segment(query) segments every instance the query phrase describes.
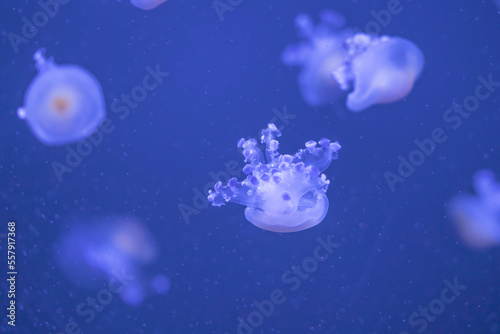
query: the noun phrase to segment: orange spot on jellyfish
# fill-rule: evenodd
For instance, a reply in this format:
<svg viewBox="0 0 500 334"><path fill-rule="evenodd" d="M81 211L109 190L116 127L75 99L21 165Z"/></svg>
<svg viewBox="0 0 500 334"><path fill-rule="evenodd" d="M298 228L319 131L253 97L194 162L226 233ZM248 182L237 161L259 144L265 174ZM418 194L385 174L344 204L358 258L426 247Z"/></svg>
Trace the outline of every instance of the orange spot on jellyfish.
<svg viewBox="0 0 500 334"><path fill-rule="evenodd" d="M94 76L85 69L77 65L56 65L52 58L48 59L44 57L44 49L40 49L35 53L34 58L39 73L30 84L25 94L23 107L18 109L18 116L26 121L33 134L43 143L50 146L63 145L82 140L92 134L104 119L106 114L104 98L100 84Z"/></svg>

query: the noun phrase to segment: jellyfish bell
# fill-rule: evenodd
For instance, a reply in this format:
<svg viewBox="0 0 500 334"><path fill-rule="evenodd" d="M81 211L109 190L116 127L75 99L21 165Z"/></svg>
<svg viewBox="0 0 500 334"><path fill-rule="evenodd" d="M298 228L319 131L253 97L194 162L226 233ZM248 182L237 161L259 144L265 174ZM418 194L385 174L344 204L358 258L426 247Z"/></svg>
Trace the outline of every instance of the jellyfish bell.
<svg viewBox="0 0 500 334"><path fill-rule="evenodd" d="M499 212L495 212L486 206L482 199L468 195L464 195L453 198L448 204L449 215L455 223L459 235L466 245L473 248L479 249L492 247L500 244L500 217Z"/></svg>
<svg viewBox="0 0 500 334"><path fill-rule="evenodd" d="M352 111L361 111L373 105L391 103L406 97L411 91L423 68L424 60L422 52L415 44L403 38L383 36L379 37L362 34L357 34L346 41L347 57L346 63L332 71L332 76L343 89L349 89L351 85L355 88L348 96L346 104L348 109Z"/></svg>
<svg viewBox="0 0 500 334"><path fill-rule="evenodd" d="M148 264L154 262L157 258L158 250L155 239L147 227L141 222L137 220L128 218L129 219L117 218L117 225L110 236L110 242L113 246L113 247L121 252L126 254L135 261L142 264Z"/></svg>
<svg viewBox="0 0 500 334"><path fill-rule="evenodd" d="M454 223L461 238L468 246L479 249L483 248L487 248L500 245L500 185L495 179L493 172L489 170L480 170L474 174L474 187L477 195L458 195L454 197L448 202L447 209L449 215Z"/></svg>
<svg viewBox="0 0 500 334"><path fill-rule="evenodd" d="M316 190L312 190L295 201L290 200L294 197L282 199L284 197L278 196L267 201L263 199L264 207L246 207L245 214L246 219L259 228L270 231L283 233L286 232L293 232L305 230L318 224L324 219L328 211L329 205L328 199L323 192ZM302 194L298 191L295 195L298 197Z"/></svg>
<svg viewBox="0 0 500 334"><path fill-rule="evenodd" d="M25 95L24 106L18 110L18 116L26 121L33 134L43 143L47 145L63 145L82 140L91 135L104 119L106 114L105 109L104 98L100 84L92 74L85 69L77 65L55 65L52 59L43 58L44 49L35 52L34 58L39 72L28 88Z"/></svg>
<svg viewBox="0 0 500 334"><path fill-rule="evenodd" d="M155 8L163 3L167 1L168 0L130 0L131 4L138 8L145 10L150 10Z"/></svg>

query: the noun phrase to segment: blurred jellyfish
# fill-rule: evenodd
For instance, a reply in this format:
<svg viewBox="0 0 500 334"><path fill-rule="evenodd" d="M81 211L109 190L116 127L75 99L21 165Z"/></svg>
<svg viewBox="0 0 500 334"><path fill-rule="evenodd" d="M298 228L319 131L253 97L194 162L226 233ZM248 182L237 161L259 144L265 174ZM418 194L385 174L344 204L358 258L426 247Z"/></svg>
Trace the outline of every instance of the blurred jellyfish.
<svg viewBox="0 0 500 334"><path fill-rule="evenodd" d="M151 286L154 292L158 293L159 294L163 294L169 291L170 289L171 284L169 279L164 275L158 274L160 275L155 276L151 281Z"/></svg>
<svg viewBox="0 0 500 334"><path fill-rule="evenodd" d="M337 83L331 76L332 71L342 65L345 59L344 58L342 45L343 41L354 33L350 30L340 30L344 24L344 20L342 16L332 11L325 10L321 14L321 22L318 26L314 26L311 18L305 14L301 14L297 16L295 22L299 31L299 35L305 39L299 45L291 45L286 48L282 55L282 59L283 63L289 66L303 66L298 78L300 89L304 99L309 105L314 107L324 105L334 100L343 93Z"/></svg>
<svg viewBox="0 0 500 334"><path fill-rule="evenodd" d="M168 281L168 288L164 282L156 283L160 288L156 287L151 281L158 280L159 274L150 279L146 273L146 267L154 263L158 254L158 247L153 236L144 224L134 218L118 217L108 218L73 226L68 233L63 236L54 248L54 254L58 263L70 280L80 287L91 289L97 289L102 286L102 281L108 281L110 291L119 294L122 300L129 305L139 305L149 293L165 293L171 285L165 276L162 281Z"/></svg>
<svg viewBox="0 0 500 334"><path fill-rule="evenodd" d="M352 111L361 111L375 104L381 104L395 102L407 96L412 89L422 70L424 63L424 58L420 49L413 43L403 38L383 36L379 37L363 34L357 34L351 38L347 39L344 45L346 49L346 60L344 64L332 72L332 76L339 84L341 88L346 90L353 86L354 90L348 95L346 105Z"/></svg>
<svg viewBox="0 0 500 334"><path fill-rule="evenodd" d="M327 169L333 159L337 159L337 153L340 148L339 143L323 138L319 142L309 141L304 144L306 148L298 151L294 156L286 154L282 155L277 152L279 143L275 138L282 135L274 124L269 124L267 128L262 131L261 142L266 144L266 164L262 151L258 148L256 139L240 139L238 147L243 149L243 154L247 163L243 168L243 172L248 175L246 179L239 183L236 178L229 179L227 186L223 186L221 182L216 183L214 189L209 192L208 200L215 206L225 205L228 201L247 206L245 213L246 219L256 226L263 229L276 232L292 232L304 230L320 223L326 215L329 205L328 199L325 194L330 182L322 172Z"/></svg>
<svg viewBox="0 0 500 334"><path fill-rule="evenodd" d="M496 182L493 172L486 170L480 170L474 176L474 187L478 196L468 195L458 195L454 197L448 202L447 209L450 216L455 225L462 240L469 246L473 248L485 248L500 245L500 184Z"/></svg>
<svg viewBox="0 0 500 334"><path fill-rule="evenodd" d="M21 119L25 119L33 134L43 143L47 145L62 145L81 140L91 135L105 118L105 111L104 98L100 84L94 76L85 69L77 65L56 65L52 58L48 59L44 57L44 49L40 49L34 55L38 74L27 89L24 100L24 107L18 109L18 115Z"/></svg>
<svg viewBox="0 0 500 334"><path fill-rule="evenodd" d="M163 3L167 1L168 0L130 0L131 4L141 9L146 10L150 10L155 8Z"/></svg>

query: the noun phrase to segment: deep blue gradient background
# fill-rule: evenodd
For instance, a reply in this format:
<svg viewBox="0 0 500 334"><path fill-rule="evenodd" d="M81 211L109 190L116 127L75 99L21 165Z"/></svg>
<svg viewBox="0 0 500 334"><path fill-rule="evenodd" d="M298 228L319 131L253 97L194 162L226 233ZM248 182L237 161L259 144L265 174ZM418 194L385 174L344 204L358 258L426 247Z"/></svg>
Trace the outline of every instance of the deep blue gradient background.
<svg viewBox="0 0 500 334"><path fill-rule="evenodd" d="M404 183L391 192L382 174L388 170L396 173L399 155L407 156L415 147L414 140L427 138L435 127L445 127L442 117L445 110L474 92L479 75L500 81L500 17L492 1L401 1L404 8L381 33L400 36L415 42L423 51L427 62L421 77L406 100L357 113L345 112L342 101L324 108L311 108L303 102L297 83L298 68L288 68L281 63L280 54L287 44L298 42L293 18L302 11L316 18L321 9L332 8L346 16L347 26L363 26L373 19L369 11L386 9L388 1L244 1L220 21L210 1L169 1L152 11L144 12L123 1L72 0L16 54L6 36L8 32L20 33L23 16L31 17L39 8L35 1L4 0L0 5L0 67L0 232L5 233L9 218L17 221L18 296L17 325L13 331L2 311L0 332L25 333L58 333L72 317L86 333L236 333L237 317L246 317L254 308L251 302L267 299L274 288L283 290L287 299L254 333L418 333L407 324L409 315L438 297L446 280L456 278L469 287L426 328L426 333L499 333L500 329L499 248L474 253L463 245L446 216L445 201L460 191L472 191L472 174L480 168L490 168L500 177L498 90L455 131L446 127L449 137ZM245 220L242 206L208 207L191 216L189 225L182 217L178 204L192 205L195 188L201 190L211 180L209 173L225 170L224 163L235 160L244 165L235 144L239 138L256 136L274 116L272 109L284 109L295 116L283 130L280 152L293 153L308 140L324 137L339 141L343 148L326 173L332 182L328 191L330 210L321 225L298 233L280 234L260 230ZM154 269L169 276L173 284L169 294L148 297L140 307L129 307L116 298L90 325L76 317L76 306L95 291L79 290L56 265L52 249L59 236L75 223L94 217L129 213L145 221L161 245L160 259ZM117 129L61 183L50 166L53 161L63 162L66 152L63 147L45 147L15 115L27 87L36 73L31 56L41 46L59 63L76 63L90 70L102 84L109 116ZM281 281L282 273L312 254L318 238L330 235L341 245L295 292ZM109 110L112 101L142 82L147 66L157 66L171 74L123 121ZM3 273L0 282L1 310L5 310L7 284ZM2 269L5 273L6 253L2 239Z"/></svg>

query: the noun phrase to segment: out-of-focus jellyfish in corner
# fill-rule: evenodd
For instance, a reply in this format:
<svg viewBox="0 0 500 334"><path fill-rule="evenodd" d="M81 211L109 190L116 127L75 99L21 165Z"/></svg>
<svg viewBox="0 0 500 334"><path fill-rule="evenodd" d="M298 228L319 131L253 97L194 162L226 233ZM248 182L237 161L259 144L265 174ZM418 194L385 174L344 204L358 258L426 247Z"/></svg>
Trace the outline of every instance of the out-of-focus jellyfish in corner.
<svg viewBox="0 0 500 334"><path fill-rule="evenodd" d="M227 201L247 206L245 213L246 219L256 226L263 229L276 232L292 232L304 230L320 223L326 215L329 205L328 199L325 194L330 182L322 172L327 169L333 159L337 159L338 151L341 147L338 142L333 142L324 138L316 142L311 140L305 143L305 149L300 149L295 155L279 154L278 150L279 142L275 139L282 134L274 124L268 124L267 128L262 131L261 142L265 143L267 163L262 152L258 147L255 139L240 139L238 143L247 164L243 168L243 172L247 175L246 179L240 182L235 178L230 179L224 187L221 182L215 183L214 190L209 191L208 200L215 206L225 205Z"/></svg>
<svg viewBox="0 0 500 334"><path fill-rule="evenodd" d="M18 115L21 119L25 119L33 134L43 143L47 145L63 145L81 140L92 134L104 119L106 114L104 98L100 84L94 76L85 69L77 65L56 65L52 58L46 59L44 55L45 49L40 49L34 55L38 74L31 83L25 94L24 101L24 107L18 109Z"/></svg>
<svg viewBox="0 0 500 334"><path fill-rule="evenodd" d="M450 200L447 205L447 210L450 217L455 224L462 240L470 247L480 249L500 245L500 184L496 182L493 172L486 170L480 170L474 176L474 187L478 196L468 195L457 195Z"/></svg>
<svg viewBox="0 0 500 334"><path fill-rule="evenodd" d="M332 76L339 84L342 89L346 90L353 86L354 90L348 95L346 105L352 111L361 111L373 105L395 102L407 96L411 91L423 68L424 58L422 51L413 43L403 38L384 36L379 37L365 34L357 34L345 41L344 46L346 50L346 60L343 65L332 71Z"/></svg>
<svg viewBox="0 0 500 334"><path fill-rule="evenodd" d="M155 8L163 3L167 1L168 0L130 0L131 4L134 5L134 6L144 10L150 10Z"/></svg>
<svg viewBox="0 0 500 334"><path fill-rule="evenodd" d="M157 243L146 225L133 218L121 217L110 217L105 219L99 219L95 221L88 221L83 224L74 226L54 245L54 255L60 267L74 284L89 289L96 289L102 286L103 281L107 281L110 292L118 294L127 305L139 305L148 294L166 293L170 287L170 280L162 274L146 274L147 267L153 264L156 260L158 253Z"/></svg>
<svg viewBox="0 0 500 334"><path fill-rule="evenodd" d="M287 46L282 55L282 59L283 63L289 66L303 66L298 78L301 92L305 101L311 106L316 107L328 104L333 101L339 96L343 94L337 83L331 76L332 71L341 66L344 62L344 58L342 44L348 37L353 35L353 31L346 29L341 29L345 22L344 18L339 14L330 10L326 10L321 13L321 23L315 27L312 20L307 14L301 14L297 16L295 21L300 36L305 40L298 44Z"/></svg>

